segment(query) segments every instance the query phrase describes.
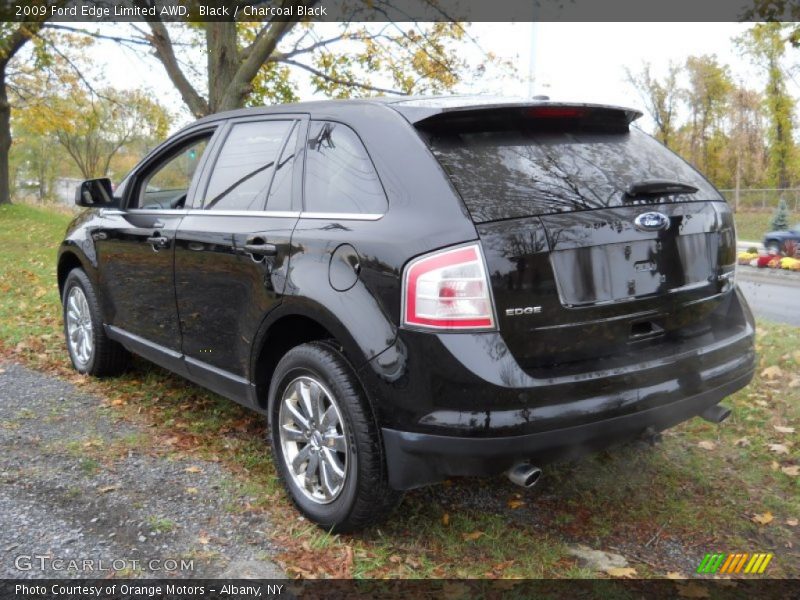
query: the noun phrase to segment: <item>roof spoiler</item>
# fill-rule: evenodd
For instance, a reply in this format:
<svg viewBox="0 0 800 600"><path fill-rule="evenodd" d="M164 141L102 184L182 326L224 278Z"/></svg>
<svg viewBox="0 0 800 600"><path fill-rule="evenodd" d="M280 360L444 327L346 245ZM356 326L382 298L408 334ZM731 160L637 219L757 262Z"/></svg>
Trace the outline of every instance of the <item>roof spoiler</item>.
<svg viewBox="0 0 800 600"><path fill-rule="evenodd" d="M429 108L403 107L402 111L408 120L417 128L432 133L445 133L512 130L571 130L609 132L621 132L628 131L630 123L641 116L641 112L631 109L611 106L582 104L542 103L516 103L479 106L451 107L435 110Z"/></svg>

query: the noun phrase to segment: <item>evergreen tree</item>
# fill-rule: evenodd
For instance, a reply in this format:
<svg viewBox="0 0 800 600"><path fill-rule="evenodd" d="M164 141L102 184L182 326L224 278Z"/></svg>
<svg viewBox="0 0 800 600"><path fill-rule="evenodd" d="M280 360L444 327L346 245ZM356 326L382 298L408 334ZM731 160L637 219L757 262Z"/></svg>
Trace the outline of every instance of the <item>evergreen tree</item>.
<svg viewBox="0 0 800 600"><path fill-rule="evenodd" d="M789 223L788 219L789 215L785 200L781 197L777 208L772 218L770 227L772 231L784 231L789 229Z"/></svg>

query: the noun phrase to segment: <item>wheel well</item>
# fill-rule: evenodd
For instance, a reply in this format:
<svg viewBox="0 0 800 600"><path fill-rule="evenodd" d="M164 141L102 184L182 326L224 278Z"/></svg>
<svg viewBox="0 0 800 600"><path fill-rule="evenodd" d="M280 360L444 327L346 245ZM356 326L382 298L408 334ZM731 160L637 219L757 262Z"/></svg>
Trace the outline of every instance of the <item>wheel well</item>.
<svg viewBox="0 0 800 600"><path fill-rule="evenodd" d="M60 297L63 293L63 286L68 275L71 270L82 267L82 264L76 255L70 252L66 252L59 259L57 270L57 276L59 292Z"/></svg>
<svg viewBox="0 0 800 600"><path fill-rule="evenodd" d="M338 345L333 335L322 325L310 318L298 315L285 316L272 324L261 341L259 353L254 364L254 378L259 406L263 408L267 406L269 388L274 370L280 360L291 348L307 342L323 340L330 340Z"/></svg>

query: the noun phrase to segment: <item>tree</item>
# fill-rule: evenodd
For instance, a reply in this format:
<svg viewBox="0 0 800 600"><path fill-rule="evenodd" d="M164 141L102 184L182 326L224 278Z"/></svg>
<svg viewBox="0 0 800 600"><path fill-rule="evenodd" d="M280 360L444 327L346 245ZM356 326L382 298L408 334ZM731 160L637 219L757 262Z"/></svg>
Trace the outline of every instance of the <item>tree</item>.
<svg viewBox="0 0 800 600"><path fill-rule="evenodd" d="M91 71L87 50L94 44L90 38L59 32L41 40L52 47L44 65L33 63L18 68L13 79L11 96L15 109L14 127L26 135L26 147L35 162L43 163L45 157L36 156L36 145L45 141L51 144L60 145L77 167L81 176L86 179L107 175L113 159L122 148L136 142L148 145L165 138L171 115L145 90L95 89L86 77Z"/></svg>
<svg viewBox="0 0 800 600"><path fill-rule="evenodd" d="M650 63L645 63L639 73L632 73L629 69L625 69L628 82L636 89L645 104L645 108L656 125L655 137L661 141L665 146L670 147L674 142L673 138L675 133L678 106L680 101L681 92L677 84L677 78L680 68L677 64L671 62L663 82L651 75L651 67Z"/></svg>
<svg viewBox="0 0 800 600"><path fill-rule="evenodd" d="M9 63L20 51L25 45L42 28L42 22L32 22L14 23L0 22L0 205L11 201L10 193L9 156L12 140L10 124L11 109L9 101L7 82Z"/></svg>
<svg viewBox="0 0 800 600"><path fill-rule="evenodd" d="M770 184L776 187L785 188L791 185L790 165L794 162L797 150L794 140L794 100L788 92L786 85L787 75L781 63L784 56L789 27L781 23L758 23L736 40L741 50L757 66L765 70L767 77L767 84L764 95L765 106L769 121L768 130L768 175Z"/></svg>
<svg viewBox="0 0 800 600"><path fill-rule="evenodd" d="M758 92L748 89L741 85L736 85L730 95L728 120L728 142L725 150L727 171L734 173L734 206L738 211L741 186L757 187L764 184L764 174L766 170L766 154L765 133L762 114L763 98Z"/></svg>
<svg viewBox="0 0 800 600"><path fill-rule="evenodd" d="M733 84L729 72L728 65L720 65L715 55L705 55L699 57L691 56L687 58L686 67L688 78L688 87L684 92L687 105L689 109L688 152L691 162L704 172L713 180L718 180L723 170L721 159L722 148L727 141L723 129L723 122Z"/></svg>
<svg viewBox="0 0 800 600"><path fill-rule="evenodd" d="M789 229L789 215L787 206L785 200L781 197L777 208L772 218L770 226L772 231L784 231Z"/></svg>
<svg viewBox="0 0 800 600"><path fill-rule="evenodd" d="M165 23L157 19L140 26L132 23L129 37L111 36L60 23L49 26L118 41L125 45L147 45L163 67L191 113L196 117L253 104L297 100L295 78L304 72L316 90L330 97L340 98L364 95L388 94L436 93L451 89L470 67L459 51L458 44L472 40L459 22L419 24L378 23L366 26L351 23L315 24L297 19L285 21L275 19L259 23L213 22L203 23ZM282 7L313 6L321 0L283 0ZM480 74L488 63L499 63L490 53L483 53L483 63L474 67ZM371 0L370 10L383 10L389 5L385 0ZM197 56L207 56L205 64L198 64Z"/></svg>
<svg viewBox="0 0 800 600"><path fill-rule="evenodd" d="M43 133L49 130L58 142L75 162L84 178L88 179L108 175L112 159L122 147L136 139L164 139L169 125L169 116L166 110L142 91L104 89L99 96L78 90L63 98L53 98L41 115Z"/></svg>

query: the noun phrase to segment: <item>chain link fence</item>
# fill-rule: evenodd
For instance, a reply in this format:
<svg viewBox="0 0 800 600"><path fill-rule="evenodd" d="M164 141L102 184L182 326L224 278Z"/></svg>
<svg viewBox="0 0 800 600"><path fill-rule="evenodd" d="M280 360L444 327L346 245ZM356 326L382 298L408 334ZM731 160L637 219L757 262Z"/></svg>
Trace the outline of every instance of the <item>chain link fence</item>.
<svg viewBox="0 0 800 600"><path fill-rule="evenodd" d="M737 196L737 191L732 189L723 189L719 190L731 206L736 210L772 210L776 209L781 198L785 200L788 209L796 213L800 210L800 188L787 188L785 189L740 189Z"/></svg>

